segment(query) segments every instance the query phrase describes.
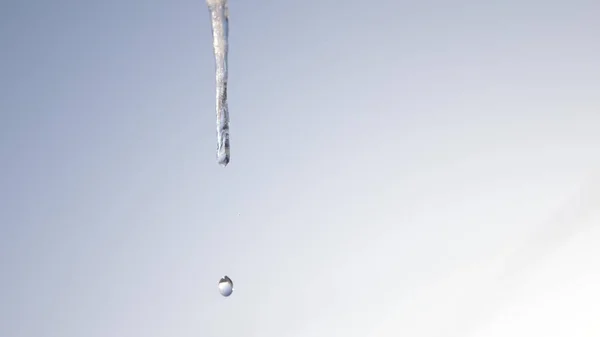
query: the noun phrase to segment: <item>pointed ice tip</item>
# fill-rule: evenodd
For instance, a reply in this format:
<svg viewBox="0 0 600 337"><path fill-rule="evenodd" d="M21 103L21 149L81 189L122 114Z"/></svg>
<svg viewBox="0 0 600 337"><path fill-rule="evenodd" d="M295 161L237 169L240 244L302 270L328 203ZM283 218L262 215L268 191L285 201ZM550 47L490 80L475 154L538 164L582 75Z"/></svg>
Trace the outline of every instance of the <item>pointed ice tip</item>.
<svg viewBox="0 0 600 337"><path fill-rule="evenodd" d="M218 158L218 164L223 167L225 167L229 164L230 160L230 158L228 155L221 158Z"/></svg>

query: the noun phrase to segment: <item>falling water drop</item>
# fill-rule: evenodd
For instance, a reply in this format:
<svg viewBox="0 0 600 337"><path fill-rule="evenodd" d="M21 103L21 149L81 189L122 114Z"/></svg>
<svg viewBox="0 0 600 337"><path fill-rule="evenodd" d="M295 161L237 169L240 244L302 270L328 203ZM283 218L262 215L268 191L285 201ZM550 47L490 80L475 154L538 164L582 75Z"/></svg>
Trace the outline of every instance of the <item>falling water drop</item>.
<svg viewBox="0 0 600 337"><path fill-rule="evenodd" d="M219 281L218 283L218 287L219 291L222 296L227 297L231 295L234 289L233 288L233 283L231 279L227 276L223 276Z"/></svg>

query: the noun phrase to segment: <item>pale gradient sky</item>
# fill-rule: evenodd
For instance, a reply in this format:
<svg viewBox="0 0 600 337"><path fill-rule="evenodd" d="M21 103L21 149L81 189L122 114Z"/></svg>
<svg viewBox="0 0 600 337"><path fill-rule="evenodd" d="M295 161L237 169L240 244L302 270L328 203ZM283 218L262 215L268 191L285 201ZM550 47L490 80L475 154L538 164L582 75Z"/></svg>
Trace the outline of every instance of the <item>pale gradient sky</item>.
<svg viewBox="0 0 600 337"><path fill-rule="evenodd" d="M230 97L232 161L225 170L215 163L214 69L209 18L204 0L1 1L0 5L0 337L237 337L408 336L413 337L600 336L600 295L600 184L591 183L600 178L600 27L600 1L481 1L231 0ZM236 291L226 300L218 294L217 282L225 273L234 280Z"/></svg>

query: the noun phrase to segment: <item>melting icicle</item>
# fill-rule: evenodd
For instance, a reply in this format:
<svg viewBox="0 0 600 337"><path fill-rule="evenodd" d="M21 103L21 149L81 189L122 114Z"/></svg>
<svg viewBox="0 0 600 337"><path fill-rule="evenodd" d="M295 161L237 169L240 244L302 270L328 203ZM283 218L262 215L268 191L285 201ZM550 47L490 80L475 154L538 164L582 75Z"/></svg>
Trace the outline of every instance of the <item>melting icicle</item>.
<svg viewBox="0 0 600 337"><path fill-rule="evenodd" d="M228 71L227 67L228 49L228 22L229 18L228 7L228 0L206 0L210 12L213 37L213 49L215 58L216 70L216 120L217 142L217 162L224 167L229 163L230 159L229 126L229 114L227 100L227 91Z"/></svg>

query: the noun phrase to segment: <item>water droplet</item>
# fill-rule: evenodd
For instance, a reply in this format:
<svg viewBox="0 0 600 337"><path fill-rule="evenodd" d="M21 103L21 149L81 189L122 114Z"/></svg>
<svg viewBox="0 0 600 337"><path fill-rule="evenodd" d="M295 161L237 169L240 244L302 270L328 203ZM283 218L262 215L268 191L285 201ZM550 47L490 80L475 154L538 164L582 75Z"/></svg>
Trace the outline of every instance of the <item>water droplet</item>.
<svg viewBox="0 0 600 337"><path fill-rule="evenodd" d="M227 297L231 295L234 289L233 288L233 283L231 279L227 276L224 276L219 280L218 285L219 291L221 295Z"/></svg>

